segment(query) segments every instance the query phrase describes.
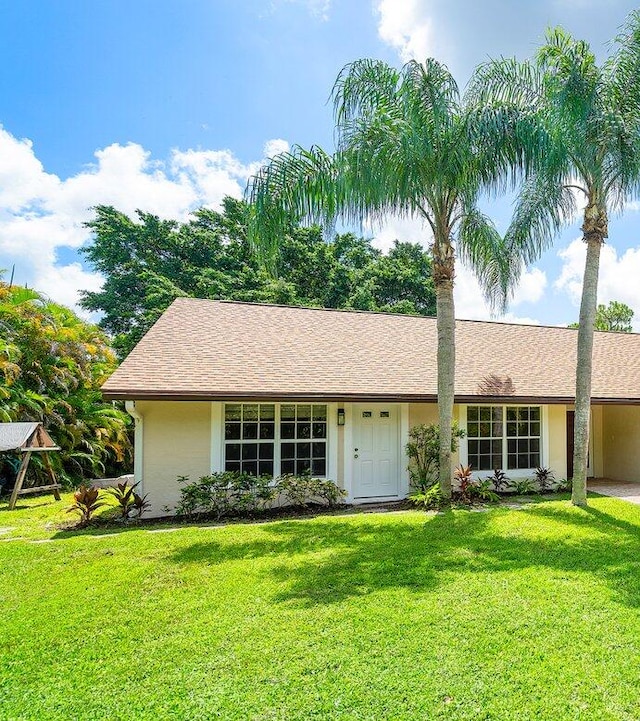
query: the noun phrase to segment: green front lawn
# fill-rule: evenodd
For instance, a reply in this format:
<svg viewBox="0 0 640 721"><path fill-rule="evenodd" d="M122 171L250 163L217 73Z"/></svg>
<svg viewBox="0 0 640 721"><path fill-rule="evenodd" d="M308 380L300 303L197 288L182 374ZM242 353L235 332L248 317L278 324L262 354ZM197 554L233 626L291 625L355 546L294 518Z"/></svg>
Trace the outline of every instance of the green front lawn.
<svg viewBox="0 0 640 721"><path fill-rule="evenodd" d="M48 499L34 499L17 512L0 511L0 527L14 527L1 540L0 718L6 719L525 719L636 719L640 717L640 508L608 498L592 498L589 511L574 509L565 501L540 502L518 510L499 508L484 512L455 511L430 517L418 512L343 515L221 527L141 528L120 531L60 532L46 524L62 517Z"/></svg>

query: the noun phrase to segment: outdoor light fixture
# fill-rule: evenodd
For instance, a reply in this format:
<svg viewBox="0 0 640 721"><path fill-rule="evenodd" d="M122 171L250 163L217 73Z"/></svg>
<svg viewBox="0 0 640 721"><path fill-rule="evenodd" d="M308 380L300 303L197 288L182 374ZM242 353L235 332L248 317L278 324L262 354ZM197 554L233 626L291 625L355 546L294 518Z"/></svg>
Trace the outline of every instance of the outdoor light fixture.
<svg viewBox="0 0 640 721"><path fill-rule="evenodd" d="M344 426L345 424L345 410L341 408L339 408L337 412L337 422L338 426Z"/></svg>

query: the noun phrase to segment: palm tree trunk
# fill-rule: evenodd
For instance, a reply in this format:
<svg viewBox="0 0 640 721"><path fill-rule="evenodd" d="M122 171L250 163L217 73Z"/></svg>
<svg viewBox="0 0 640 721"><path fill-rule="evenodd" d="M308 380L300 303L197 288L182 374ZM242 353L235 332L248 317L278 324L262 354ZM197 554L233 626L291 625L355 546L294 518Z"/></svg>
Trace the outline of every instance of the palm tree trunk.
<svg viewBox="0 0 640 721"><path fill-rule="evenodd" d="M450 501L452 493L451 452L455 373L455 316L453 292L454 280L454 250L447 238L434 242L433 257L433 277L436 291L437 333L437 379L439 430L439 480L440 490L444 500Z"/></svg>
<svg viewBox="0 0 640 721"><path fill-rule="evenodd" d="M582 230L584 239L587 244L587 251L582 291L577 348L574 442L574 471L572 493L572 504L580 506L587 506L587 473L589 442L593 346L597 301L599 266L601 249L607 234L607 211L591 203L585 211L585 218Z"/></svg>

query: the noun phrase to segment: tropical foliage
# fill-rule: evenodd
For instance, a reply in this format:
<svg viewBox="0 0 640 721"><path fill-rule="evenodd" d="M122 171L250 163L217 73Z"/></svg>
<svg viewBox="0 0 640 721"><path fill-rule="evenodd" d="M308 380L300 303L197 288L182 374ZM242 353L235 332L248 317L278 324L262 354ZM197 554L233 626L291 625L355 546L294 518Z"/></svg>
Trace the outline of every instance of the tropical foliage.
<svg viewBox="0 0 640 721"><path fill-rule="evenodd" d="M340 308L434 315L435 301L429 256L418 244L396 242L386 255L374 248L369 240L349 234L338 235L327 242L319 228L299 228L289 225L283 231L280 257L274 274L270 274L259 264L248 243L246 233L248 207L241 201L225 198L223 212L200 208L187 223L161 220L156 216L140 212L136 221L110 207L100 206L95 209L95 217L88 225L93 232L92 242L82 250L89 263L106 277L101 291L84 293L83 306L89 310L102 312L100 326L114 338L114 345L121 356L126 355L172 301L179 296Z"/></svg>
<svg viewBox="0 0 640 721"><path fill-rule="evenodd" d="M126 464L130 461L131 447L127 432L128 418L127 413L101 400L100 386L116 367L116 359L103 333L95 326L81 320L69 309L48 301L36 291L0 282L0 422L42 421L62 451L50 455L55 469L64 482L73 482L103 474L116 464ZM0 462L0 477L8 478L14 475L15 459L4 455ZM39 459L34 457L30 466L36 473L40 472Z"/></svg>
<svg viewBox="0 0 640 721"><path fill-rule="evenodd" d="M602 331L611 331L631 333L633 329L632 322L635 313L630 307L623 303L618 301L610 301L608 305L598 304L596 309L595 330ZM569 325L572 328L578 328L580 324L576 322Z"/></svg>
<svg viewBox="0 0 640 721"><path fill-rule="evenodd" d="M582 220L583 239L587 247L579 325L576 384L573 503L586 506L586 464L589 430L593 337L595 323L600 252L608 233L608 221L612 212L623 210L626 202L637 196L640 189L640 85L637 81L640 64L640 10L630 15L609 59L599 66L587 42L577 40L560 28L550 29L533 62L519 62L511 58L491 61L478 68L467 98L479 117L485 118L486 142L501 157L508 158L513 171L524 173L525 181L520 191L507 241L516 254L528 262L534 261L553 241L562 227L578 217Z"/></svg>
<svg viewBox="0 0 640 721"><path fill-rule="evenodd" d="M488 218L480 211L477 201L481 188L499 180L504 155L496 155L484 141L483 115L467 116L455 81L445 66L430 58L423 64L411 60L400 71L380 61L362 59L348 65L340 72L333 90L337 145L333 155L316 146L308 150L299 146L270 160L250 182L246 193L253 206L249 235L268 263L278 259L283 229L290 222L319 222L327 226L339 218L345 222L382 221L390 214L422 220L431 248L438 323L438 396L440 436L439 479L444 499L451 497L451 432L454 396L455 340L453 289L456 253L474 269L491 303L502 306L521 266L504 253L501 238Z"/></svg>

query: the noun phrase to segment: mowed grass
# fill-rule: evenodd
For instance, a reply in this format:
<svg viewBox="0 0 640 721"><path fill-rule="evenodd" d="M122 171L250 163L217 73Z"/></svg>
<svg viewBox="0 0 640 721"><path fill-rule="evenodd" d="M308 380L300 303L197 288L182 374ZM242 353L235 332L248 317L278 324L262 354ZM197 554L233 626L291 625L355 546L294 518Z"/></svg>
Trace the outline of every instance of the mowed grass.
<svg viewBox="0 0 640 721"><path fill-rule="evenodd" d="M520 509L497 508L484 512L354 514L217 527L140 527L119 531L60 532L52 525L63 519L58 503L34 499L15 512L0 510L0 527L15 527L0 537L17 539L0 542L0 715L1 719L616 719L640 719L640 508L612 499L594 497L588 510L573 509L567 501L539 502Z"/></svg>

